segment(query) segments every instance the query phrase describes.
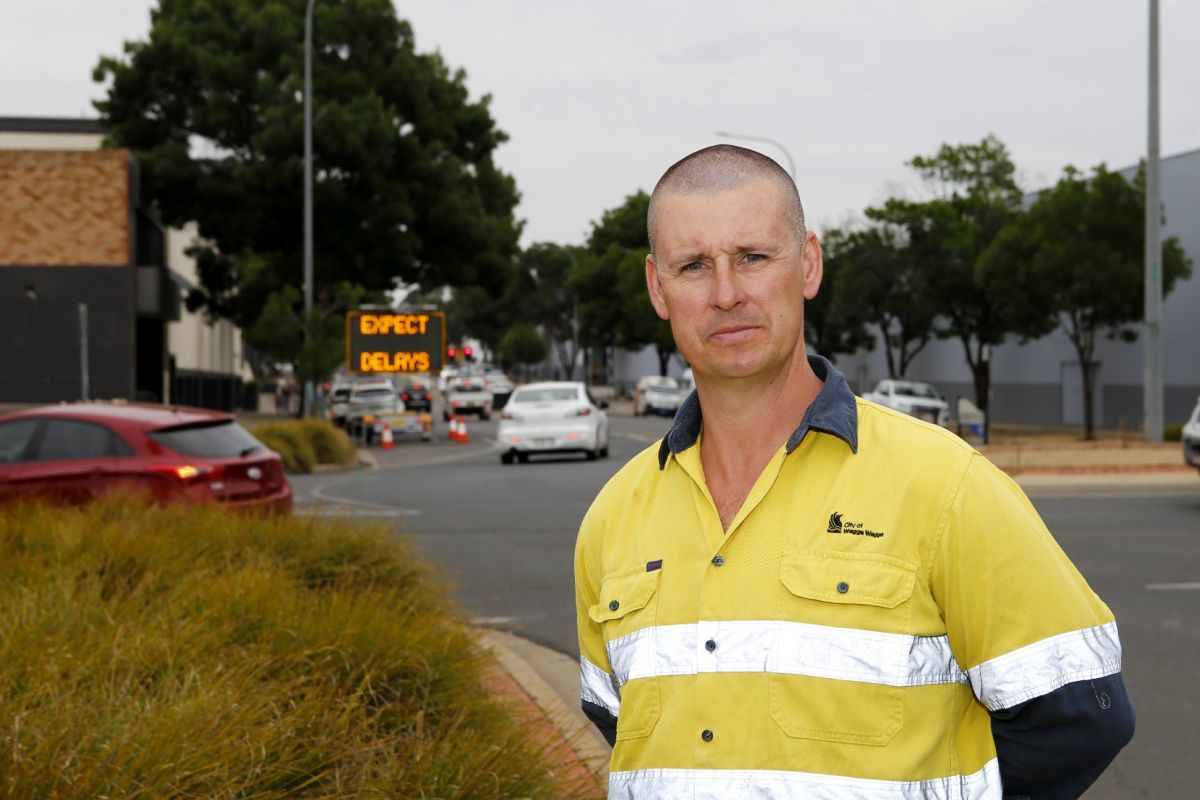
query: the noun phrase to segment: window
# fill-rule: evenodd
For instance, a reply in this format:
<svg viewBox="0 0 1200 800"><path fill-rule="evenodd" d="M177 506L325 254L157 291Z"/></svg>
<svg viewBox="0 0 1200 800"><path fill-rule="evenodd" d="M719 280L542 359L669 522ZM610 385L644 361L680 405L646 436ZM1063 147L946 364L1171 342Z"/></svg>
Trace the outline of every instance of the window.
<svg viewBox="0 0 1200 800"><path fill-rule="evenodd" d="M39 445L36 460L41 461L106 458L131 455L131 449L108 427L94 423L63 419L51 419L46 421L46 426Z"/></svg>
<svg viewBox="0 0 1200 800"><path fill-rule="evenodd" d="M28 448L33 435L41 421L37 419L23 419L0 424L0 464L20 463L28 460Z"/></svg>
<svg viewBox="0 0 1200 800"><path fill-rule="evenodd" d="M230 420L219 420L214 422L156 431L150 433L150 437L161 444L180 454L201 457L232 457L246 455L264 446L239 424Z"/></svg>
<svg viewBox="0 0 1200 800"><path fill-rule="evenodd" d="M578 399L578 392L576 388L555 388L523 389L511 398L510 402L520 403L573 401Z"/></svg>

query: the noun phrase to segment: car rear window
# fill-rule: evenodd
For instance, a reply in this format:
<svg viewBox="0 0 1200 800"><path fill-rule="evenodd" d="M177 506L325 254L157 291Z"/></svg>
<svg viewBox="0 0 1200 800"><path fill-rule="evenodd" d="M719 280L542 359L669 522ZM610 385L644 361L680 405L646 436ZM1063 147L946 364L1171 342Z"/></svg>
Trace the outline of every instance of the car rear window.
<svg viewBox="0 0 1200 800"><path fill-rule="evenodd" d="M525 389L520 391L511 398L510 402L520 403L531 402L543 402L572 401L578 399L578 391L574 388L544 388L540 389Z"/></svg>
<svg viewBox="0 0 1200 800"><path fill-rule="evenodd" d="M382 388L366 389L357 391L354 395L354 399L358 400L365 399L373 399L394 396L394 390Z"/></svg>
<svg viewBox="0 0 1200 800"><path fill-rule="evenodd" d="M338 389L333 391L332 398L335 401L344 401L349 398L351 393L349 389Z"/></svg>
<svg viewBox="0 0 1200 800"><path fill-rule="evenodd" d="M230 457L242 455L259 449L264 446L239 424L230 420L154 431L149 434L152 439L180 454L199 457Z"/></svg>

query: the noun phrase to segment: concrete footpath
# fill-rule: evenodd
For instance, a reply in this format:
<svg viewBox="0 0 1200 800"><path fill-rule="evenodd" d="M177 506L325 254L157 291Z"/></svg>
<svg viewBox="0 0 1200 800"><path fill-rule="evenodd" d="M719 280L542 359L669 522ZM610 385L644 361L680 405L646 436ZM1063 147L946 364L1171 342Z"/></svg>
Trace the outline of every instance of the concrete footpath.
<svg viewBox="0 0 1200 800"><path fill-rule="evenodd" d="M1200 477L1195 469L1184 465L1180 443L1152 444L1108 440L1095 442L1037 437L1029 441L1007 441L977 448L1033 495L1064 491L1072 493L1099 493L1142 492L1154 487L1195 487L1200 494ZM579 700L579 667L576 659L507 632L484 629L481 636L501 666L509 674L570 745L569 752L596 777L602 793L606 790L610 748L581 711Z"/></svg>

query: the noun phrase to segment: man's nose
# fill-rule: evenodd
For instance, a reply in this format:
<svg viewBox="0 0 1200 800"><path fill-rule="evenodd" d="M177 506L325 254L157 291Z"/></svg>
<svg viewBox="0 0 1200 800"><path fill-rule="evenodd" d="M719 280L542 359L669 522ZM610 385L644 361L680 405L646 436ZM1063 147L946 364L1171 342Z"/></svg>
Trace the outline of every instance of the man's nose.
<svg viewBox="0 0 1200 800"><path fill-rule="evenodd" d="M715 266L713 275L712 298L712 303L715 307L725 310L731 309L744 302L744 292L740 278L732 263L720 260Z"/></svg>

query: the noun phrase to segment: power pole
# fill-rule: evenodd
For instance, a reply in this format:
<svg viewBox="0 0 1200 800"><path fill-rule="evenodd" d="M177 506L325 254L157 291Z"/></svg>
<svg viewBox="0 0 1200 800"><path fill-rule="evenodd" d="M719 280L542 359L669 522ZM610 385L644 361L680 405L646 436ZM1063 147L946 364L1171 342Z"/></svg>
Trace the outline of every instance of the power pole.
<svg viewBox="0 0 1200 800"><path fill-rule="evenodd" d="M304 194L303 247L304 315L303 326L305 343L309 338L308 326L313 304L313 241L312 160L312 19L315 0L308 0L305 19L304 104ZM305 418L311 416L313 392L310 381L306 379L303 389L303 414Z"/></svg>
<svg viewBox="0 0 1200 800"><path fill-rule="evenodd" d="M1144 285L1145 346L1144 361L1144 403L1143 424L1145 441L1160 443L1163 439L1163 363L1161 334L1162 312L1162 256L1160 222L1159 80L1159 25L1158 0L1149 0L1148 129L1146 175Z"/></svg>

